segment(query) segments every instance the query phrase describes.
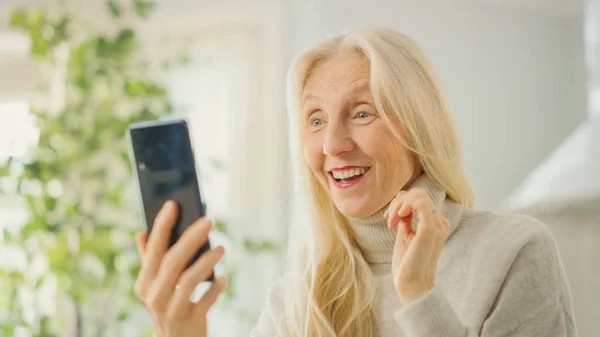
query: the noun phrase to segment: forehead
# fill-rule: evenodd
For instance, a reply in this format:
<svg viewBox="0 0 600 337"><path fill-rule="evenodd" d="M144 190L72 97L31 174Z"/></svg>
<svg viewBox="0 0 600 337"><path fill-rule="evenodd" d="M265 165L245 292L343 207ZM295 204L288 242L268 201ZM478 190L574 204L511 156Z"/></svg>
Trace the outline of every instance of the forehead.
<svg viewBox="0 0 600 337"><path fill-rule="evenodd" d="M303 96L320 96L328 92L339 91L343 92L350 91L358 86L368 86L370 75L370 67L368 62L365 57L356 52L346 52L344 53L339 53L315 67L306 82Z"/></svg>

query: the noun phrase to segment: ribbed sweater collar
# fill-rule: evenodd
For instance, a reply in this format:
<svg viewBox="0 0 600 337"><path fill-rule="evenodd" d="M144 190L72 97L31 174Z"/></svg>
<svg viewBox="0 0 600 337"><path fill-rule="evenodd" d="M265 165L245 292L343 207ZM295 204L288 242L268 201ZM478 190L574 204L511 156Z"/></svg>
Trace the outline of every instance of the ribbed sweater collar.
<svg viewBox="0 0 600 337"><path fill-rule="evenodd" d="M387 221L384 216L389 204L371 216L364 218L348 218L350 226L355 235L355 239L365 259L369 263L391 263L393 250L397 232L396 227L392 230L387 227ZM446 192L430 180L427 176L423 174L403 190L408 190L419 187L426 191L434 203L436 208L444 215L449 222L451 227L451 231L450 236L454 232L458 225L462 212L461 206L446 199ZM413 226L418 223L418 216L413 217Z"/></svg>

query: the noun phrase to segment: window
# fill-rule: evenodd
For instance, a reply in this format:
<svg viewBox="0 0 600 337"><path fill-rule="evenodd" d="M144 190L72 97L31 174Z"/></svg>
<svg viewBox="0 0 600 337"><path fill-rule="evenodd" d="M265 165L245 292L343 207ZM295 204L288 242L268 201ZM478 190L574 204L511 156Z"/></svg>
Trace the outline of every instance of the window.
<svg viewBox="0 0 600 337"><path fill-rule="evenodd" d="M175 113L187 117L190 127L203 197L209 201L208 209L210 216L226 216L228 207L229 185L227 168L229 161L229 125L230 111L227 103L231 93L227 71L227 64L214 57L201 55L193 58L190 64L169 71L168 88L175 105Z"/></svg>

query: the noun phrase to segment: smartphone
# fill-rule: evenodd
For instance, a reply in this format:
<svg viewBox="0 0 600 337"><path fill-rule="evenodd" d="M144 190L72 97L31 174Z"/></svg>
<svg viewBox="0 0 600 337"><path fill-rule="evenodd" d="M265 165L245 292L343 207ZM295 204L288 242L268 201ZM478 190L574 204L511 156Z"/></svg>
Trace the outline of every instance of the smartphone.
<svg viewBox="0 0 600 337"><path fill-rule="evenodd" d="M153 223L159 211L167 200L174 200L179 206L179 215L176 225L171 233L170 246L174 244L181 236L187 227L199 218L205 216L197 175L189 128L187 121L183 119L151 121L137 123L130 125L127 134L130 157L136 182L139 190L144 223L149 236L151 235ZM189 262L188 267L196 261L202 254L211 248L208 240L196 253ZM214 270L208 280L214 281Z"/></svg>

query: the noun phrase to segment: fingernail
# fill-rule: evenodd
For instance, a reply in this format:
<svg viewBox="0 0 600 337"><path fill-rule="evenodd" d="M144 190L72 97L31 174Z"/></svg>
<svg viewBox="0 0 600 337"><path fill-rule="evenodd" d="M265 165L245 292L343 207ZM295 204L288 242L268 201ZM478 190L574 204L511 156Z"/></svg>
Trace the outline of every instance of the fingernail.
<svg viewBox="0 0 600 337"><path fill-rule="evenodd" d="M159 212L159 216L165 216L163 215L170 211L173 207L174 202L170 200L169 200L164 203Z"/></svg>
<svg viewBox="0 0 600 337"><path fill-rule="evenodd" d="M160 209L157 215L156 216L156 220L154 221L161 221L166 217L169 212L170 205L171 201L169 200L170 201L166 201Z"/></svg>
<svg viewBox="0 0 600 337"><path fill-rule="evenodd" d="M164 206L166 210L167 209L173 209L176 205L175 201L171 200L167 200L169 201L166 201Z"/></svg>
<svg viewBox="0 0 600 337"><path fill-rule="evenodd" d="M203 220L201 224L201 228L204 230L208 229L209 231L212 227L212 221L208 220Z"/></svg>

